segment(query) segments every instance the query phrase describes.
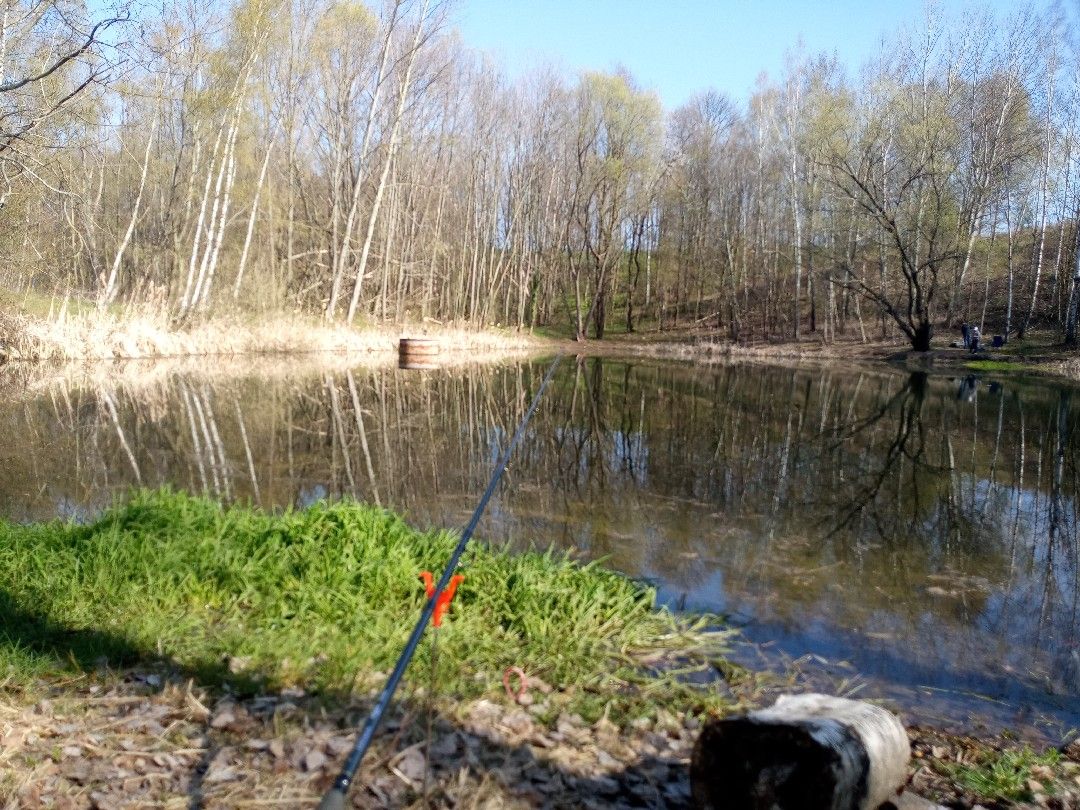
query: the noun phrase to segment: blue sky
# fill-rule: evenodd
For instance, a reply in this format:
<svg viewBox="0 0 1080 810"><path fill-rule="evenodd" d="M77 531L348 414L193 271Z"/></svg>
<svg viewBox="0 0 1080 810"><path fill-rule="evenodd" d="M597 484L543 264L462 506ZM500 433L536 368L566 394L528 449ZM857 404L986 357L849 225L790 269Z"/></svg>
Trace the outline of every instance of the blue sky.
<svg viewBox="0 0 1080 810"><path fill-rule="evenodd" d="M882 36L924 19L925 0L808 0L783 2L779 0L457 0L452 15L465 43L491 53L514 75L538 64L553 63L574 74L582 70L608 70L623 63L642 86L657 91L668 109L681 104L697 91L713 87L739 102L747 100L761 71L777 77L784 64L784 53L802 39L809 53L834 52L852 76L866 59L877 52ZM1014 12L1020 0L938 0L941 10L950 17L977 8L993 8L999 15Z"/></svg>

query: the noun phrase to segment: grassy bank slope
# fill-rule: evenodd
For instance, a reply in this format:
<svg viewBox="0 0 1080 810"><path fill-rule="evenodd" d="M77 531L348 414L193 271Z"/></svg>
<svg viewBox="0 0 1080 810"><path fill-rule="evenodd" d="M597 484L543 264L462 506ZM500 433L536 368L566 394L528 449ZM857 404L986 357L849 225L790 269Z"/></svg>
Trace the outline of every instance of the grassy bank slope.
<svg viewBox="0 0 1080 810"><path fill-rule="evenodd" d="M439 570L456 540L448 533L419 533L386 511L359 504L320 505L278 516L165 491L140 493L90 526L0 524L0 803L7 807L162 807L313 806L333 776L384 672L393 664L423 602L419 570ZM432 637L426 638L355 789L361 806L688 806L688 760L702 711L764 698L752 681L724 698L721 687L684 685L656 670L715 656L724 637L655 607L653 590L607 570L552 554L516 554L474 543L464 559L465 582L439 635L437 694L431 705L420 691L430 684ZM1075 806L1080 752L1046 753L913 729L912 786L961 807L981 801L997 808L1050 796L1065 808ZM530 703L519 705L502 696L501 673L515 665L552 686L533 681Z"/></svg>
<svg viewBox="0 0 1080 810"><path fill-rule="evenodd" d="M387 511L360 504L322 504L277 516L244 507L223 508L205 499L163 491L139 494L89 527L57 522L23 527L0 522L0 676L19 681L101 666L119 667L163 659L209 686L230 682L248 690L300 686L326 693L366 692L393 664L423 604L420 570L440 571L456 540L450 533L418 533ZM558 687L577 687L574 710L586 715L641 709L641 702L662 699L672 708L705 707L719 698L707 690L691 689L662 676L644 674L643 661L713 655L720 638L655 607L653 590L595 565L582 565L553 553L514 553L474 542L463 559L464 582L440 634L439 683L444 694L469 698L500 690L503 670L516 665ZM412 671L428 679L430 642L423 643Z"/></svg>

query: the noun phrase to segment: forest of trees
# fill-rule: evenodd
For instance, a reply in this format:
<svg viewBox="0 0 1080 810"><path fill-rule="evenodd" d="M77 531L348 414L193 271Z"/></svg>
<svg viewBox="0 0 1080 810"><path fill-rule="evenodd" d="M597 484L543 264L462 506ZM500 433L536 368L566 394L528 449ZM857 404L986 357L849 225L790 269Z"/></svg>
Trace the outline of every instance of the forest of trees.
<svg viewBox="0 0 1080 810"><path fill-rule="evenodd" d="M930 13L882 44L877 59L858 67L793 49L781 76L761 79L745 106L711 89L670 111L623 69L572 76L542 68L514 78L460 40L453 26L453 8L440 0L186 0L159 11L86 7L82 0L0 0L0 289L13 296L68 297L113 310L151 308L181 323L218 314L301 312L339 323L434 320L567 330L573 336L602 338L606 331L699 326L736 340L904 337L916 349L928 348L932 333L968 321L1013 338L1039 327L1075 344L1080 280L1076 222L1080 213L1080 80L1075 37L1059 12L1020 8L1008 18Z"/></svg>

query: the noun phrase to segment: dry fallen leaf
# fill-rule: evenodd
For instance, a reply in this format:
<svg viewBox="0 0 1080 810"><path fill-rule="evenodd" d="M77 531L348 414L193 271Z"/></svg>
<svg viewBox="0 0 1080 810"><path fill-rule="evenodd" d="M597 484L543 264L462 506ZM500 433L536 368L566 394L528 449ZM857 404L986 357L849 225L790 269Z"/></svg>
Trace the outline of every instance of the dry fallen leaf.
<svg viewBox="0 0 1080 810"><path fill-rule="evenodd" d="M225 709L214 716L210 724L213 729L221 729L225 728L234 722L236 719L235 715L227 709Z"/></svg>
<svg viewBox="0 0 1080 810"><path fill-rule="evenodd" d="M304 767L308 772L312 772L321 769L323 765L327 763L328 759L324 753L317 749L313 749L307 753L304 759Z"/></svg>

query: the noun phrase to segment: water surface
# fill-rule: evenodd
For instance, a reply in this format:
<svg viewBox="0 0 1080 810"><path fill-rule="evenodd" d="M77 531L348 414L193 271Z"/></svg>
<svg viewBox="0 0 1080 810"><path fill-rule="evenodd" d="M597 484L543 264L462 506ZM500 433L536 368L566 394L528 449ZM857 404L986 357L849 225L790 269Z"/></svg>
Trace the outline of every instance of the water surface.
<svg viewBox="0 0 1080 810"><path fill-rule="evenodd" d="M480 527L483 535L520 544L569 548L656 583L669 605L721 612L755 643L736 652L753 666L799 667L811 682L861 696L888 698L911 719L1054 738L1080 722L1080 546L1077 517L1080 398L1067 386L937 378L887 371L687 365L590 359L564 362ZM97 384L29 383L8 370L0 382L0 513L21 522L56 516L89 518L132 487L166 485L277 508L349 495L403 511L417 525L461 527L486 484L494 459L522 416L547 364L521 363L425 371L364 367L324 371L297 366L211 374L151 363Z"/></svg>

